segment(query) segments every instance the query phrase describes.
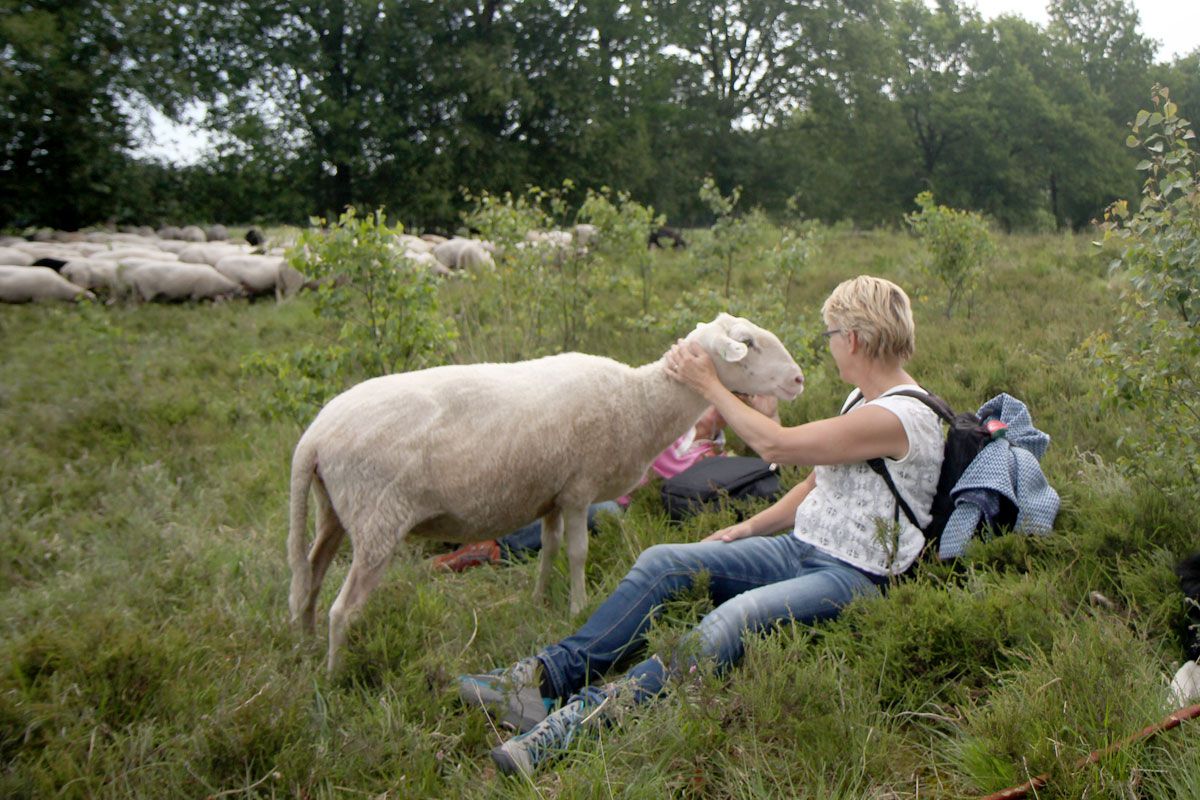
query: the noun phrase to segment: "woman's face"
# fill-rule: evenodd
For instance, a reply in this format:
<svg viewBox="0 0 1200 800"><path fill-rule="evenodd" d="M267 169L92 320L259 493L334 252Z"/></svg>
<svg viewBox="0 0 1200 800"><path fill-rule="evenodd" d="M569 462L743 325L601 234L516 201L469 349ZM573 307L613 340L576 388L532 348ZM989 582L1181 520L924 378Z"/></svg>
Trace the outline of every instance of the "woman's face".
<svg viewBox="0 0 1200 800"><path fill-rule="evenodd" d="M827 320L824 334L828 341L828 346L831 354L838 367L840 376L844 381L852 382L847 375L846 370L848 364L847 359L849 352L849 340L850 332L834 320Z"/></svg>

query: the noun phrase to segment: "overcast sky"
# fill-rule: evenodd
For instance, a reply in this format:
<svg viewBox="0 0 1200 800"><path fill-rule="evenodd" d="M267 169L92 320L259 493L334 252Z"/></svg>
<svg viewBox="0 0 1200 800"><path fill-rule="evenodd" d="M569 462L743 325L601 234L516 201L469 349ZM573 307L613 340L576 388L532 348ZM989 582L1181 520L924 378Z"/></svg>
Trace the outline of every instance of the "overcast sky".
<svg viewBox="0 0 1200 800"><path fill-rule="evenodd" d="M1157 61L1171 60L1175 56L1188 54L1200 46L1200 0L1132 0L1132 4L1139 14L1141 34L1160 42ZM1043 26L1049 21L1046 9L1050 3L1045 0L964 0L975 5L986 20L1004 14L1016 14Z"/></svg>
<svg viewBox="0 0 1200 800"><path fill-rule="evenodd" d="M1200 46L1200 0L1131 0L1139 13L1141 33L1157 41L1160 45L1156 60L1164 61L1188 54ZM138 152L150 156L161 157L180 163L192 163L198 159L207 141L207 137L185 126L175 125L152 110L152 143L145 144ZM1048 21L1047 8L1049 0L964 0L974 4L984 19L990 19L1003 14L1017 14L1043 27Z"/></svg>

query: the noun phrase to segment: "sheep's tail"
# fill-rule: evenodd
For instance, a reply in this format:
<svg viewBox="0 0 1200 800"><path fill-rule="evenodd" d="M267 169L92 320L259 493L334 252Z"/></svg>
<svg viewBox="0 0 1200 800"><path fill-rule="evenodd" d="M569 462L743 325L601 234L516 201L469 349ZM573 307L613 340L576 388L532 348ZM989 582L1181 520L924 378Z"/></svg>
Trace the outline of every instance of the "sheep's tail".
<svg viewBox="0 0 1200 800"><path fill-rule="evenodd" d="M302 441L293 454L290 487L289 530L287 542L288 558L292 573L289 603L292 621L296 623L302 622L302 616L312 589L312 568L307 556L307 522L308 498L317 463L316 448Z"/></svg>

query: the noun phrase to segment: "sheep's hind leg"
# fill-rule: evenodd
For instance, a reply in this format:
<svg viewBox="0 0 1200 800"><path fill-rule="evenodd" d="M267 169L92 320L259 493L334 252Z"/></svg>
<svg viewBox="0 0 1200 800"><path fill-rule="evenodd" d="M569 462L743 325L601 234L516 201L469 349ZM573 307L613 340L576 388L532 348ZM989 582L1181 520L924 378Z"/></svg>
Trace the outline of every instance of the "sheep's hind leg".
<svg viewBox="0 0 1200 800"><path fill-rule="evenodd" d="M586 508L567 509L563 512L570 581L570 614L575 615L582 611L587 603L587 596L584 569L589 545L587 523L587 513Z"/></svg>
<svg viewBox="0 0 1200 800"><path fill-rule="evenodd" d="M361 546L371 541L371 535L382 533L377 530L367 530L355 543L356 547L349 571L338 595L331 607L329 615L329 634L328 671L333 674L339 664L339 652L346 643L348 626L365 604L370 594L379 584L391 559L394 543L404 537L388 538L389 546L371 548ZM380 535L374 540L381 543L386 538Z"/></svg>
<svg viewBox="0 0 1200 800"><path fill-rule="evenodd" d="M534 599L541 602L545 599L554 560L559 550L562 538L562 531L563 519L561 514L556 508L542 517L541 546L538 573L535 585L534 594Z"/></svg>
<svg viewBox="0 0 1200 800"><path fill-rule="evenodd" d="M317 600L324 577L345 535L345 530L333 507L325 487L318 478L314 483L314 494L316 498L316 535L310 550L308 559L311 566L312 578L310 592L302 609L300 620L304 630L310 633L314 631Z"/></svg>

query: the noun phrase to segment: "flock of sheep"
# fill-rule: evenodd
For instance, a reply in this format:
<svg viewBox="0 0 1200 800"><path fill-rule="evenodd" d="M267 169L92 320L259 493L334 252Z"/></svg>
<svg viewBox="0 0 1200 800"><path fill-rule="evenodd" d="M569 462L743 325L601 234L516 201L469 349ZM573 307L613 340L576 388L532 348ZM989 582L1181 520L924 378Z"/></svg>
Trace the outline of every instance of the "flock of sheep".
<svg viewBox="0 0 1200 800"><path fill-rule="evenodd" d="M107 231L76 232L40 231L29 239L10 236L0 237L0 302L17 303L36 301L94 299L99 294L112 298L132 298L143 301L223 300L238 297L274 296L283 300L309 284L304 275L288 264L281 248L266 249L260 233L252 229L247 242L231 241L224 225L202 229L198 226L125 229L119 232ZM445 275L461 270L492 266L496 247L489 242L469 238L400 234L393 243L397 253L412 264ZM519 247L539 247L560 255L573 248L586 248L599 233L593 225L579 224L569 231L530 231Z"/></svg>
<svg viewBox="0 0 1200 800"><path fill-rule="evenodd" d="M122 231L63 232L43 231L30 240L9 236L0 238L0 301L13 303L48 300L77 300L101 294L110 297L132 297L142 301L213 300L274 294L278 299L295 293L305 282L304 276L287 263L281 252L256 250L248 243L230 241L224 226L164 228L156 232L147 228Z"/></svg>

